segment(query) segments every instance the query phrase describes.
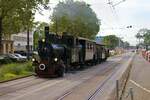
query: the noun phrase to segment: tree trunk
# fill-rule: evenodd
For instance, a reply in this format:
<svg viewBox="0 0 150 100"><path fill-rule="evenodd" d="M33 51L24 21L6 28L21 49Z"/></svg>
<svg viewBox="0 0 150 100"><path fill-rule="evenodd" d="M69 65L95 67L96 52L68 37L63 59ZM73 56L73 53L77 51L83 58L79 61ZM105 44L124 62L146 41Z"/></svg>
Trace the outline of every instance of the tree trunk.
<svg viewBox="0 0 150 100"><path fill-rule="evenodd" d="M2 17L0 15L0 55L2 52Z"/></svg>
<svg viewBox="0 0 150 100"><path fill-rule="evenodd" d="M30 54L30 49L29 44L30 46L29 41L29 29L27 29L27 58L29 61L29 55L30 57L29 52Z"/></svg>

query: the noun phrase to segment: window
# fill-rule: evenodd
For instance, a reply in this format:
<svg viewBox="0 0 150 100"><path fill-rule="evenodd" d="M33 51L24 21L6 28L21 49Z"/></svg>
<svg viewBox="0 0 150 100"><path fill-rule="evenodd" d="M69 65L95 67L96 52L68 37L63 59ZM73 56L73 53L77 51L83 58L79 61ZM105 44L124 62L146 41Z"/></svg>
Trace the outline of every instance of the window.
<svg viewBox="0 0 150 100"><path fill-rule="evenodd" d="M89 49L89 43L87 43L87 49Z"/></svg>
<svg viewBox="0 0 150 100"><path fill-rule="evenodd" d="M94 48L93 47L92 43L90 46L90 49Z"/></svg>

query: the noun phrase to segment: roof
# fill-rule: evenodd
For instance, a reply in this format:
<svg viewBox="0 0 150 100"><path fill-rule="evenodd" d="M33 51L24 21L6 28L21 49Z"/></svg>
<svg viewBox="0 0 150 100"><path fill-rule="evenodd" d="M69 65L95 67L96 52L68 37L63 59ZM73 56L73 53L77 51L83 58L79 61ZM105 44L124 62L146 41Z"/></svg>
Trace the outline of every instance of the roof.
<svg viewBox="0 0 150 100"><path fill-rule="evenodd" d="M105 44L99 43L96 42L97 45L106 46Z"/></svg>
<svg viewBox="0 0 150 100"><path fill-rule="evenodd" d="M96 41L85 38L81 37L77 37L78 39L83 40L90 41L91 42L95 42L96 44Z"/></svg>

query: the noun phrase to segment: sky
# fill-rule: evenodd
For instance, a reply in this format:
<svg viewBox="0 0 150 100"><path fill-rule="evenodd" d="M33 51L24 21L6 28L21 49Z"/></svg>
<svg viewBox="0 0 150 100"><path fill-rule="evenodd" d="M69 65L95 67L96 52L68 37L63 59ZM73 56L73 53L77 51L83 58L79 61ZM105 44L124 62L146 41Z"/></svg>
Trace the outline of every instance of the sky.
<svg viewBox="0 0 150 100"><path fill-rule="evenodd" d="M98 36L104 36L113 34L116 35L125 41L127 41L132 45L136 45L138 42L135 36L138 32L139 29L144 28L150 28L150 21L149 23L150 15L150 8L149 3L150 5L150 0L126 0L115 6L114 8L109 4L108 3L109 0L81 0L90 4L91 6L91 7L97 15L97 16L101 21L100 32L99 30ZM50 22L49 16L52 14L52 10L58 2L63 0L50 0L50 4L49 5L51 8L51 10L41 12L44 14L42 15L41 15L38 13L36 13L35 18L36 21L39 21ZM112 3L114 5L123 0L110 0ZM129 26L132 25L132 28L127 28L125 27Z"/></svg>

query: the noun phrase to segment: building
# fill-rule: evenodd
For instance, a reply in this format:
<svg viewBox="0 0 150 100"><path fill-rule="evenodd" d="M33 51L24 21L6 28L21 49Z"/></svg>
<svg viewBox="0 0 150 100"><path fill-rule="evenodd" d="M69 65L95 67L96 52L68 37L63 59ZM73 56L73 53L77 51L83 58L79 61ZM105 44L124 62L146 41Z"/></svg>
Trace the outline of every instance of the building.
<svg viewBox="0 0 150 100"><path fill-rule="evenodd" d="M0 53L5 54L14 52L13 51L13 41L11 40L2 40L2 46L0 52Z"/></svg>
<svg viewBox="0 0 150 100"><path fill-rule="evenodd" d="M13 42L13 47L14 51L27 51L27 32L20 32L22 33L14 34L11 36L11 40L15 42ZM29 44L30 52L33 48L33 32L30 32L29 35Z"/></svg>
<svg viewBox="0 0 150 100"><path fill-rule="evenodd" d="M103 44L103 42L104 36L97 36L96 39L96 43Z"/></svg>

